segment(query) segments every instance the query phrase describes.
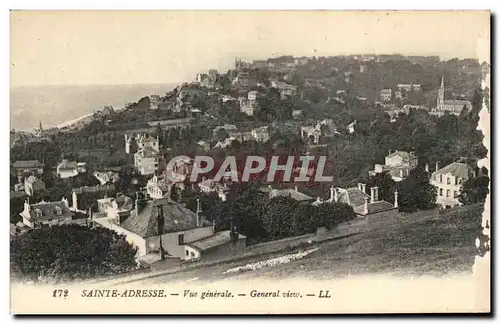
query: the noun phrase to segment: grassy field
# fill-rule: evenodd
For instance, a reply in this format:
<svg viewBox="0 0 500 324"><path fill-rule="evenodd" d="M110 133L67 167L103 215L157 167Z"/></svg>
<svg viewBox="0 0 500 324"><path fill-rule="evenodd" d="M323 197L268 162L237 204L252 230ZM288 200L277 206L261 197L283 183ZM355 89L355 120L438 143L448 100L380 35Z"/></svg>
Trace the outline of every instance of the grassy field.
<svg viewBox="0 0 500 324"><path fill-rule="evenodd" d="M483 205L473 205L455 209L443 214L435 210L425 211L409 214L401 214L394 218L382 219L364 232L346 238L320 244L318 250L301 259L288 263L241 273L224 274L228 269L253 263L293 252L287 251L272 256L268 255L191 270L144 280L143 283L185 282L194 279L206 282L217 282L227 280L249 280L261 278L269 278L275 281L297 277L328 280L353 275L376 274L385 274L416 277L424 275L434 275L439 276L457 273L471 272L476 253L475 242L476 235L480 230Z"/></svg>
<svg viewBox="0 0 500 324"><path fill-rule="evenodd" d="M358 274L368 274L379 273L410 276L431 275L443 275L462 272L470 272L476 255L475 240L480 230L483 205L474 205L456 209L444 214L440 214L435 210L403 215L395 219L389 219L379 224L377 228L355 236L322 245L319 251L304 259L282 266L267 269L262 272L248 275L270 276L277 279L296 276L323 279Z"/></svg>

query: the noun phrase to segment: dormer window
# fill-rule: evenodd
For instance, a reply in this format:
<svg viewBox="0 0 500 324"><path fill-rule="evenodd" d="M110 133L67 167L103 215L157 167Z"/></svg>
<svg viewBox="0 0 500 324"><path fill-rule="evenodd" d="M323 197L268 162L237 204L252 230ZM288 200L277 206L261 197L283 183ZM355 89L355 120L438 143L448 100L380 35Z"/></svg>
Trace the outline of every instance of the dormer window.
<svg viewBox="0 0 500 324"><path fill-rule="evenodd" d="M56 215L62 215L62 209L58 206L56 206L55 209Z"/></svg>
<svg viewBox="0 0 500 324"><path fill-rule="evenodd" d="M38 217L42 217L42 211L39 209L35 209L36 216Z"/></svg>

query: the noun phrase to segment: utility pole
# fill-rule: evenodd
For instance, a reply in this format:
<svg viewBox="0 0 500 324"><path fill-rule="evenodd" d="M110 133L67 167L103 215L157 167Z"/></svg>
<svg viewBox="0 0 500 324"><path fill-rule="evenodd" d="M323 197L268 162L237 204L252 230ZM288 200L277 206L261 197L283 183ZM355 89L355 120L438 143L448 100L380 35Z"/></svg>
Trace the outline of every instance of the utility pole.
<svg viewBox="0 0 500 324"><path fill-rule="evenodd" d="M159 243L160 247L159 248L160 256L160 260L163 260L164 258L164 251L162 243L162 237L164 226L164 218L162 205L158 205L160 206L157 206L158 211L157 220L157 232L159 236Z"/></svg>

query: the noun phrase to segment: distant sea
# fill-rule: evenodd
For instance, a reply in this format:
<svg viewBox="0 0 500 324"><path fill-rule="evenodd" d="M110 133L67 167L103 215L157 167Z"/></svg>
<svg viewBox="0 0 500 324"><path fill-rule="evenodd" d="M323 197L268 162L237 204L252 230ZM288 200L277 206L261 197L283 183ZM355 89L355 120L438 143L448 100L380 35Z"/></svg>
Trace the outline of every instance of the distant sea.
<svg viewBox="0 0 500 324"><path fill-rule="evenodd" d="M92 114L107 105L112 106L116 109L122 109L127 103L136 102L143 97L155 94L162 95L176 87L179 84L135 84L133 85L101 85L41 86L13 87L10 91L10 129L31 131L41 123L44 128L53 127L86 115Z"/></svg>

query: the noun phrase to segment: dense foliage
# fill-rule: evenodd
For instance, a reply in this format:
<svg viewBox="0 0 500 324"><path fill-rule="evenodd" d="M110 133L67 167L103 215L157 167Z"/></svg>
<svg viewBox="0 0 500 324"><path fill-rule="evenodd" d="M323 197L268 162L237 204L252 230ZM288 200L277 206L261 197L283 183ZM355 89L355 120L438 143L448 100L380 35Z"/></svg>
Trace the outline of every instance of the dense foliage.
<svg viewBox="0 0 500 324"><path fill-rule="evenodd" d="M48 227L31 231L21 236L11 239L11 261L25 278L33 280L43 280L47 278L55 280L65 280L91 278L125 272L136 267L135 255L137 250L126 241L125 237L109 229L97 227L92 229L76 225L64 225Z"/></svg>

